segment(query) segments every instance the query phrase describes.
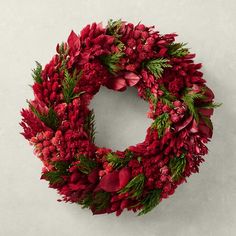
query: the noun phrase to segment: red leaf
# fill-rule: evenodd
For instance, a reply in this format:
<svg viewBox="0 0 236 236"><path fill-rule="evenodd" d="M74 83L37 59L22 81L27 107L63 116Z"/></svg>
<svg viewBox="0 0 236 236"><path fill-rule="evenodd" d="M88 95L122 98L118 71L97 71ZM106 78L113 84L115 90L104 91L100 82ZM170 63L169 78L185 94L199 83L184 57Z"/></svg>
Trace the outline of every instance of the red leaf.
<svg viewBox="0 0 236 236"><path fill-rule="evenodd" d="M140 78L139 76L132 72L126 72L124 76L124 77L126 80L127 85L129 86L133 86L137 84L139 82Z"/></svg>
<svg viewBox="0 0 236 236"><path fill-rule="evenodd" d="M110 78L107 84L105 85L110 89L112 89L118 91L122 91L126 89L126 83L125 79L118 77L120 78Z"/></svg>
<svg viewBox="0 0 236 236"><path fill-rule="evenodd" d="M131 177L131 176L130 172L128 168L124 167L119 171L114 171L110 173L109 173L102 178L99 185L101 189L102 189L107 192L116 192L118 191L126 185L129 181Z"/></svg>
<svg viewBox="0 0 236 236"><path fill-rule="evenodd" d="M77 34L73 33L75 32L73 31L72 30L69 36L67 41L69 46L69 48L71 48L74 53L75 51L75 55L73 56L75 56L79 55L80 51L80 47L81 43L80 44L80 39Z"/></svg>
<svg viewBox="0 0 236 236"><path fill-rule="evenodd" d="M107 192L115 192L119 190L119 172L117 171L113 171L115 172L109 173L102 178L99 185L100 185L101 189L102 189Z"/></svg>
<svg viewBox="0 0 236 236"><path fill-rule="evenodd" d="M121 189L126 186L129 181L131 177L130 170L127 168L125 167L121 169L119 173L119 185L120 189Z"/></svg>

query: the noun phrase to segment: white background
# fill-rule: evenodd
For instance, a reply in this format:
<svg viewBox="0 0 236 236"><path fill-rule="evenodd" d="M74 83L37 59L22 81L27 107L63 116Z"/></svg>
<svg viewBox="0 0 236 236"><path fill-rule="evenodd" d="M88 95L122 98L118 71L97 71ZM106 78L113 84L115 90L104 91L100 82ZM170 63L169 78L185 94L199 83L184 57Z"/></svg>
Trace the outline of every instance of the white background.
<svg viewBox="0 0 236 236"><path fill-rule="evenodd" d="M58 236L71 235L106 236L111 235L136 236L143 235L152 236L156 235L175 236L231 236L236 235L236 141L236 128L235 121L236 115L236 4L236 0L178 0L174 1L166 0L106 0L102 1L80 0L67 1L57 0L44 1L22 0L0 0L0 86L0 153L0 236ZM147 25L156 25L161 33L179 32L178 41L188 42L192 51L197 53L196 61L204 64L203 71L210 87L214 90L218 102L223 102L223 106L215 112L213 119L214 127L214 134L212 142L208 146L210 150L205 163L201 166L200 173L189 178L188 183L179 187L174 195L160 204L154 211L143 217L137 217L131 213L125 213L118 218L113 215L94 216L87 210L81 210L79 206L57 202L58 196L54 190L47 188L47 183L40 180L41 162L33 156L32 149L19 133L20 109L26 106L25 100L32 97L32 91L28 85L33 83L30 75L36 59L45 65L54 53L56 44L66 40L72 28L78 33L86 24L94 21L106 23L109 18L117 19L121 18L137 24L140 20ZM136 92L131 89L124 93L117 93L102 89L92 103L96 113L98 135L96 140L98 144L114 148L124 148L129 145L142 141L146 130L150 122L145 116L148 106L136 97Z"/></svg>

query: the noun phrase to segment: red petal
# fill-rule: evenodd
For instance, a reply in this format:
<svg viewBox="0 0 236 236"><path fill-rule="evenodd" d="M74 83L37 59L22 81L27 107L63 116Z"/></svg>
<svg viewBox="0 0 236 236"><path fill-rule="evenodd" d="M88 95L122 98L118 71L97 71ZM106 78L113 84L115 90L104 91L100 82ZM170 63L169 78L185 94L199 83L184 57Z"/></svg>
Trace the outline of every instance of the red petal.
<svg viewBox="0 0 236 236"><path fill-rule="evenodd" d="M124 78L125 78L128 85L129 86L133 86L137 84L139 82L140 78L139 76L132 72L126 72L124 76Z"/></svg>
<svg viewBox="0 0 236 236"><path fill-rule="evenodd" d="M189 124L191 124L189 123L193 120L193 116L188 117L185 121L184 119L184 122L181 123L175 127L176 132L178 132L183 129Z"/></svg>
<svg viewBox="0 0 236 236"><path fill-rule="evenodd" d="M212 137L212 133L213 133L211 128L209 128L206 124L202 123L200 123L199 126L199 132L200 132L208 138L211 138Z"/></svg>
<svg viewBox="0 0 236 236"><path fill-rule="evenodd" d="M126 186L129 181L131 177L130 170L127 168L125 167L121 169L119 173L119 180L120 184L119 185L120 189L121 189Z"/></svg>
<svg viewBox="0 0 236 236"><path fill-rule="evenodd" d="M209 117L213 114L213 109L200 108L199 111L202 115Z"/></svg>
<svg viewBox="0 0 236 236"><path fill-rule="evenodd" d="M204 94L206 97L206 99L204 99L204 102L211 102L214 98L214 94L210 88L206 87L206 90Z"/></svg>
<svg viewBox="0 0 236 236"><path fill-rule="evenodd" d="M114 171L114 172L108 174L104 176L101 180L99 185L101 188L102 189L107 192L115 192L119 190L119 173L118 171Z"/></svg>
<svg viewBox="0 0 236 236"><path fill-rule="evenodd" d="M125 79L121 78L111 78L107 81L109 82L105 85L110 89L112 89L118 91L122 91L126 89L126 83Z"/></svg>

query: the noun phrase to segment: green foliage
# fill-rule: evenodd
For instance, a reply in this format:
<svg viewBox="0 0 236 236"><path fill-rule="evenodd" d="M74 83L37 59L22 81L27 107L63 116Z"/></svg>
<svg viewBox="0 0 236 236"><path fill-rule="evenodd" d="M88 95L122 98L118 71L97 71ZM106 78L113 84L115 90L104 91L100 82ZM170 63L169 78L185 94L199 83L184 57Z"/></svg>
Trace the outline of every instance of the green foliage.
<svg viewBox="0 0 236 236"><path fill-rule="evenodd" d="M172 179L175 181L179 180L182 176L183 171L184 172L186 164L186 160L184 152L180 157L175 157L170 159L169 163L169 167L171 172Z"/></svg>
<svg viewBox="0 0 236 236"><path fill-rule="evenodd" d="M165 130L169 127L170 127L171 123L169 119L169 115L168 113L164 113L162 114L156 118L154 122L152 123L151 128L159 130L158 131L158 135L160 139L164 134Z"/></svg>
<svg viewBox="0 0 236 236"><path fill-rule="evenodd" d="M33 74L32 72L32 76L35 82L38 83L42 83L43 81L41 74L42 72L42 65L38 62L36 60L36 68L32 70Z"/></svg>
<svg viewBox="0 0 236 236"><path fill-rule="evenodd" d="M101 191L97 191L99 192L96 192L92 202L92 206L95 207L96 211L100 211L107 208L109 204L111 195L109 192Z"/></svg>
<svg viewBox="0 0 236 236"><path fill-rule="evenodd" d="M107 68L110 73L115 74L120 70L119 62L120 60L124 55L124 53L122 52L115 52L117 53L113 53L105 55L100 56L100 59L103 65Z"/></svg>
<svg viewBox="0 0 236 236"><path fill-rule="evenodd" d="M198 108L213 109L220 107L222 104L223 103L216 103L210 102L212 103L201 104L203 105L198 106Z"/></svg>
<svg viewBox="0 0 236 236"><path fill-rule="evenodd" d="M108 22L106 33L109 35L111 35L115 37L115 38L119 38L121 35L120 36L119 31L121 27L122 23L121 19L115 21L111 19Z"/></svg>
<svg viewBox="0 0 236 236"><path fill-rule="evenodd" d="M188 48L184 48L186 45L186 43L171 43L168 47L168 54L175 57L183 57L187 55L188 53L189 55L189 51Z"/></svg>
<svg viewBox="0 0 236 236"><path fill-rule="evenodd" d="M206 97L203 95L203 91L200 93L195 93L190 90L190 93L189 90L187 90L182 98L182 99L187 106L191 115L192 115L197 122L199 119L199 115L197 109L195 105L195 100L203 99Z"/></svg>
<svg viewBox="0 0 236 236"><path fill-rule="evenodd" d="M59 184L64 182L63 176L67 175L68 173L69 164L68 162L56 161L58 162L54 162L53 164L55 168L55 171L50 171L43 174L42 177L43 178L49 181L50 184Z"/></svg>
<svg viewBox="0 0 236 236"><path fill-rule="evenodd" d="M145 179L145 178L144 174L140 174L136 176L124 187L124 188L119 191L119 193L125 193L129 192L131 194L130 197L136 198L140 196L141 196L141 193L142 195Z"/></svg>
<svg viewBox="0 0 236 236"><path fill-rule="evenodd" d="M106 192L101 190L102 191L95 192L94 194L90 192L81 200L78 203L82 205L82 208L91 208L91 209L95 208L95 212L98 211L100 211L108 207L110 201L110 197L111 197L110 193Z"/></svg>
<svg viewBox="0 0 236 236"><path fill-rule="evenodd" d="M141 201L142 206L143 205L142 209L139 213L138 216L144 215L145 214L149 212L154 208L160 203L161 195L161 190L159 189L155 189L151 191L150 191L146 197Z"/></svg>
<svg viewBox="0 0 236 236"><path fill-rule="evenodd" d="M56 112L55 112L53 108L50 107L48 111L48 113L41 113L30 103L29 102L29 106L32 112L47 126L53 129L54 130L56 130L58 128L59 124L59 119Z"/></svg>
<svg viewBox="0 0 236 236"><path fill-rule="evenodd" d="M144 63L144 65L157 79L161 77L164 71L164 67L165 68L173 67L169 64L169 60L164 58L159 58L157 59L152 59Z"/></svg>
<svg viewBox="0 0 236 236"><path fill-rule="evenodd" d="M76 85L81 77L82 73L82 70L78 75L76 70L74 70L73 76L70 75L68 71L69 70L65 70L65 77L63 81L62 82L62 90L64 98L66 102L66 103L70 103L73 99L80 96L80 95L85 92L80 92L76 94L74 94L74 89Z"/></svg>
<svg viewBox="0 0 236 236"><path fill-rule="evenodd" d="M95 115L93 110L91 110L86 118L84 126L85 131L87 132L89 136L93 143L94 143L95 139L95 133L96 135L95 126Z"/></svg>
<svg viewBox="0 0 236 236"><path fill-rule="evenodd" d="M132 159L133 155L133 153L129 150L127 150L125 156L125 158L121 158L117 155L113 153L108 153L106 157L107 161L111 164L113 168L118 169L122 167L127 165L128 162Z"/></svg>
<svg viewBox="0 0 236 236"><path fill-rule="evenodd" d="M91 173L92 170L97 167L97 163L93 160L83 155L81 155L78 157L79 163L78 165L77 163L77 166L80 172L85 173L83 174L87 174Z"/></svg>

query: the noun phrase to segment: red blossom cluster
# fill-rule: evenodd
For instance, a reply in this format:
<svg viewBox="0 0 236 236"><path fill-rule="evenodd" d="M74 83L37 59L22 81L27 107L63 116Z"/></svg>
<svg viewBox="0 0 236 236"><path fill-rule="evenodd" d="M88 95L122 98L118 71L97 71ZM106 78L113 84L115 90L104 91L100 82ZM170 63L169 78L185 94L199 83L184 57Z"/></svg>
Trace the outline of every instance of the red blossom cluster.
<svg viewBox="0 0 236 236"><path fill-rule="evenodd" d="M43 70L39 63L33 74L35 82L32 87L35 95L35 99L29 102L29 109L23 109L21 113L23 118L21 124L24 130L22 134L34 147L34 153L43 161L42 179L48 180L51 188L55 188L65 201L78 203L91 209L94 214L109 213L116 212L117 216L125 209L144 214L150 211L163 199L173 194L177 186L185 181L188 176L197 172L203 157L207 152L206 144L212 136L212 126L210 118L216 105L213 103L214 93L207 87L200 71L201 65L193 62L194 54L190 54L183 44L175 42L176 34L161 35L151 27L147 27L142 24L135 25L121 21L110 21L107 27L94 23L85 27L78 36L72 31L66 43L56 46L57 53ZM101 86L105 86L116 91L124 91L127 86L136 86L139 97L149 102L150 106L148 117L154 120L152 124L148 129L145 140L137 145L128 147L122 151L115 151L102 147L98 147L94 141L94 114L88 107L92 98L99 90Z"/></svg>

